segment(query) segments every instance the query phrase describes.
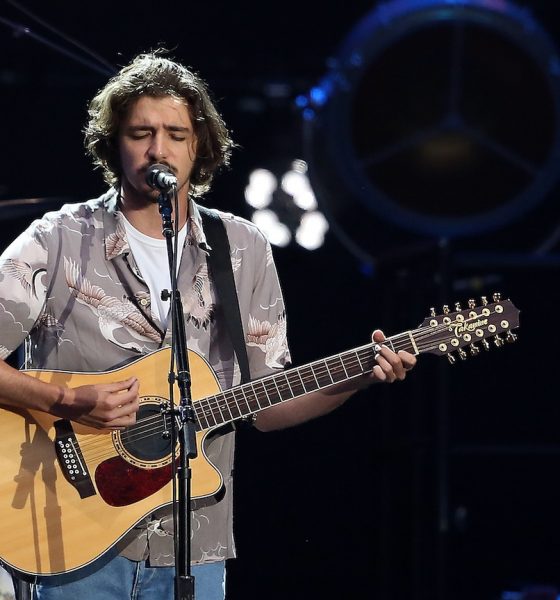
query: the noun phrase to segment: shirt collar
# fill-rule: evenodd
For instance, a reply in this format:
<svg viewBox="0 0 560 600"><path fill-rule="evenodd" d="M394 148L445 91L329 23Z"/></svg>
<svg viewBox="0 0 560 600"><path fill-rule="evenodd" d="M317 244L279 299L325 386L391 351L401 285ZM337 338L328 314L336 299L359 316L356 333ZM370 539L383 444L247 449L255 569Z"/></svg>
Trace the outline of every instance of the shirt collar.
<svg viewBox="0 0 560 600"><path fill-rule="evenodd" d="M125 228L122 219L122 215L119 205L119 199L120 195L114 187L106 193L104 199L104 211L103 215L104 237L106 259L109 261L123 254L127 254L130 250ZM207 242L205 234L203 229L201 216L197 205L189 196L189 203L187 231L187 243L198 246L203 251L208 254L211 249Z"/></svg>
<svg viewBox="0 0 560 600"><path fill-rule="evenodd" d="M189 219L188 237L190 234L192 242L208 254L211 249L207 241L203 228L201 215L197 204L189 197L189 208L188 215L189 213L188 221Z"/></svg>

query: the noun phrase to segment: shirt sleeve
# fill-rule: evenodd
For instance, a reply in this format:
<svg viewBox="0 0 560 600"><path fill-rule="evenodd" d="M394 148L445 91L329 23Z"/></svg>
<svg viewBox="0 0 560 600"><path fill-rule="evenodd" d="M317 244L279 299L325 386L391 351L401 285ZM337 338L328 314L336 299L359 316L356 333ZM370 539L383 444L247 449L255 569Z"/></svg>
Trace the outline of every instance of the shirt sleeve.
<svg viewBox="0 0 560 600"><path fill-rule="evenodd" d="M249 363L252 378L256 379L284 369L290 362L290 355L287 338L286 311L282 292L270 244L258 229L255 234L254 256L255 260L254 284L249 302L248 316L245 324Z"/></svg>
<svg viewBox="0 0 560 600"><path fill-rule="evenodd" d="M39 222L35 222L13 242L6 249L0 257L0 358L4 359L20 346L40 317L45 304L47 289L47 250L39 234Z"/></svg>

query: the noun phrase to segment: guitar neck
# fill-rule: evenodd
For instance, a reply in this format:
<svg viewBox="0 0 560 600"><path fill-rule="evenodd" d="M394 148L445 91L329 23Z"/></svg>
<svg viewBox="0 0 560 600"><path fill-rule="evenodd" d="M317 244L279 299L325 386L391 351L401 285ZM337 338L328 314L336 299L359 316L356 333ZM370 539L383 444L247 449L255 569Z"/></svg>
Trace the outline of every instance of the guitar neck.
<svg viewBox="0 0 560 600"><path fill-rule="evenodd" d="M371 371L375 364L375 344L371 343L300 367L290 369L271 376L232 388L224 392L202 399L195 404L199 429L208 429L246 417L269 407L359 376ZM394 351L405 350L413 354L419 354L421 345L416 343L414 337L420 330L402 333L386 339L384 343Z"/></svg>
<svg viewBox="0 0 560 600"><path fill-rule="evenodd" d="M375 364L376 343L371 343L355 349L248 383L198 401L195 405L199 429L209 429L248 416L279 403L358 377L371 371ZM482 343L484 349L490 348L486 338L493 337L496 346L503 346L504 340L499 334L507 332L507 341L516 340L511 330L519 326L519 310L508 300L501 300L496 293L494 303L488 304L484 298L482 307L474 307L474 300L470 301L467 309L450 312L446 306L443 315L431 315L416 329L401 333L386 339L383 343L396 352L404 350L416 355L427 353L448 357L451 363L456 361L452 354L455 350L463 360L468 355L461 349L468 344L472 357L480 352L478 342Z"/></svg>

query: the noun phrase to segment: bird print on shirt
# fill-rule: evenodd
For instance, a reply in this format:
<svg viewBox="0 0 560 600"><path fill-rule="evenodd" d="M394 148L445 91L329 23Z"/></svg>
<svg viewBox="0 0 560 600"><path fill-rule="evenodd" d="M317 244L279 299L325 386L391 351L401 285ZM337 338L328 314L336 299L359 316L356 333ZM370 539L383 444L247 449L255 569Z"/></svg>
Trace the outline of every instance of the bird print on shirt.
<svg viewBox="0 0 560 600"><path fill-rule="evenodd" d="M194 278L192 287L182 296L182 303L186 321L191 323L198 329L202 328L206 330L214 318L215 308L212 297L208 270L208 266L205 262L198 270Z"/></svg>
<svg viewBox="0 0 560 600"><path fill-rule="evenodd" d="M129 250L129 245L126 236L126 232L124 226L119 219L115 232L110 234L106 238L106 258L109 260L121 254L125 250Z"/></svg>
<svg viewBox="0 0 560 600"><path fill-rule="evenodd" d="M119 342L115 337L115 331L122 326L139 341L146 341L161 342L161 335L148 321L133 303L125 297L121 299L109 295L99 286L92 284L82 273L77 263L71 259L64 257L64 264L66 280L71 292L78 302L89 307L97 316L101 332L106 339L120 346L142 352L144 347L134 342L126 343Z"/></svg>
<svg viewBox="0 0 560 600"><path fill-rule="evenodd" d="M287 334L285 314L283 311L278 317L278 319L273 325L268 321L260 321L251 315L249 318L247 337L247 345L258 347L265 353L265 364L271 368L283 368L284 364L279 361L286 355L287 341Z"/></svg>
<svg viewBox="0 0 560 600"><path fill-rule="evenodd" d="M29 297L38 298L39 294L37 289L41 286L45 287L40 277L47 270L44 268L34 269L26 262L13 259L5 259L0 265L0 274L13 278L21 285Z"/></svg>

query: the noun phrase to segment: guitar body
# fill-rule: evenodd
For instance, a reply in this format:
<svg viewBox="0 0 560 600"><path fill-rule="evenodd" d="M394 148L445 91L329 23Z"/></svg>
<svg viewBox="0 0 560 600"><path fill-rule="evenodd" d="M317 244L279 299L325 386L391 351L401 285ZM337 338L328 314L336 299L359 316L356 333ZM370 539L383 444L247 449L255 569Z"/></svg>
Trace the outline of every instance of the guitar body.
<svg viewBox="0 0 560 600"><path fill-rule="evenodd" d="M58 419L40 411L18 411L0 408L0 526L5 535L0 535L0 557L4 564L23 574L38 575L54 575L71 572L92 563L116 543L137 523L156 509L172 502L171 444L162 438L165 422L159 411L159 404L168 400L167 374L169 370L170 349L162 349L123 368L98 374L75 374L66 372L30 371L26 373L41 380L71 387L124 380L134 375L140 379L141 420L150 425L127 430L128 437L121 432L106 432L72 423L73 434L70 446L79 446L77 454L65 449L69 438L63 433L56 442ZM191 461L193 497L199 498L215 494L222 487L222 476L203 453L207 430L197 432L198 457ZM209 365L197 353L189 352L193 401L220 391L219 385ZM65 475L64 469L68 468L70 478L86 464L90 477L80 492ZM57 456L57 442L62 452Z"/></svg>

